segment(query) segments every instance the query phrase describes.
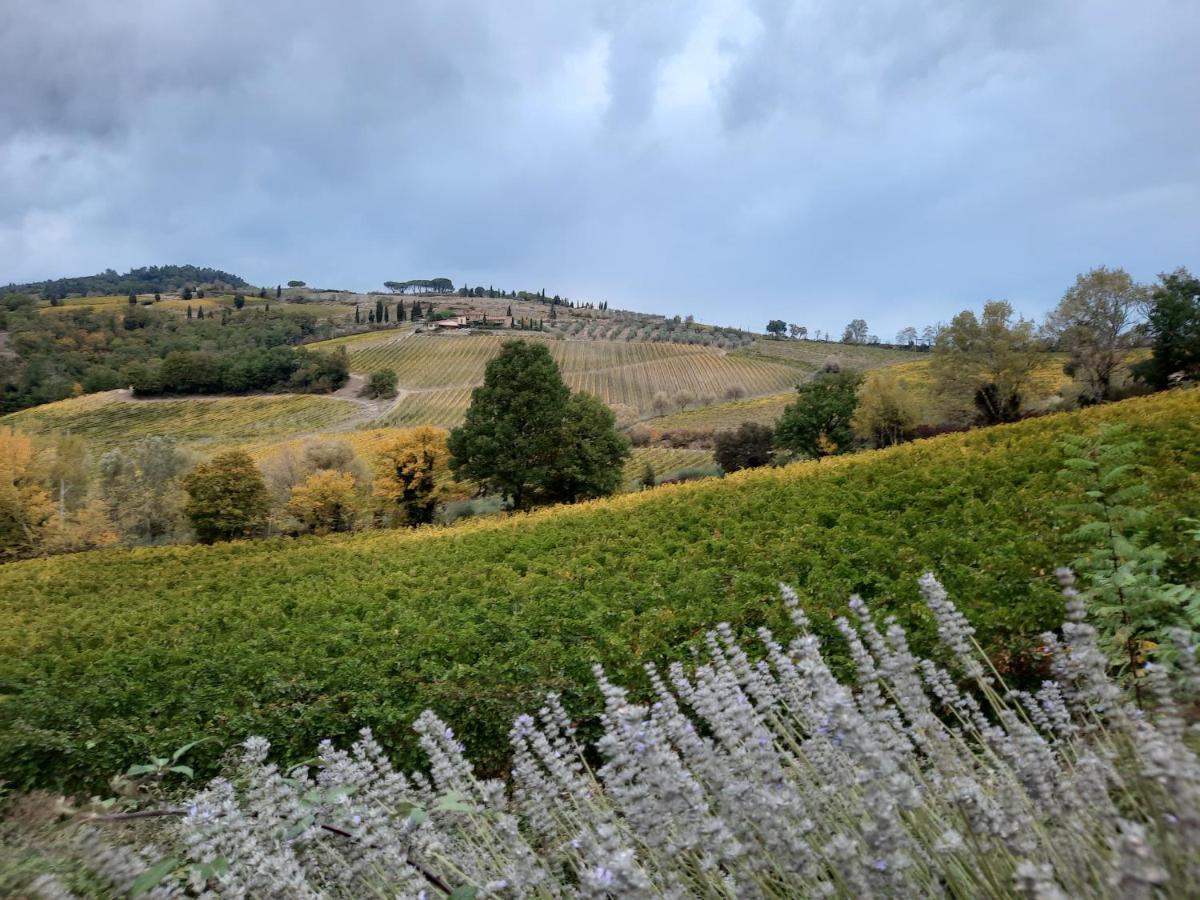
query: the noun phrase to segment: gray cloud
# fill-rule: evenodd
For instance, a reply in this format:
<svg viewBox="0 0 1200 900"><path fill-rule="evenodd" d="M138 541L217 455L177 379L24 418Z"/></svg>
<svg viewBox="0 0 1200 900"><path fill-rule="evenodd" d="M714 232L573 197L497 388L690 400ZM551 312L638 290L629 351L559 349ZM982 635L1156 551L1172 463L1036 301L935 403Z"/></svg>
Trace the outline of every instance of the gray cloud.
<svg viewBox="0 0 1200 900"><path fill-rule="evenodd" d="M1124 264L1139 278L1196 260L1200 122L1200 18L1188 0L1149 0L1135 9L1111 0L1062 0L1038 4L896 0L849 4L828 0L695 0L493 4L463 0L340 3L212 0L48 0L0 9L0 282L171 261L216 265L271 284L291 277L366 290L391 277L446 274L460 281L538 288L756 327L774 315L829 330L860 314L885 338L903 324L931 322L991 296L1007 296L1031 315L1044 310L1083 268Z"/></svg>

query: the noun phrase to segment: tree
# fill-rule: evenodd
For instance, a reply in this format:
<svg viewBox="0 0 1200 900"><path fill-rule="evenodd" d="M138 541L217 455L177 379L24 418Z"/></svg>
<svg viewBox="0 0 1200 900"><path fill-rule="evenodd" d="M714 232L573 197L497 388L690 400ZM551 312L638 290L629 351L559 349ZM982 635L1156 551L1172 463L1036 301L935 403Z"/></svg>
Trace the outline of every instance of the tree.
<svg viewBox="0 0 1200 900"><path fill-rule="evenodd" d="M133 306L137 304L137 296L135 292L131 290L128 295L128 305Z"/></svg>
<svg viewBox="0 0 1200 900"><path fill-rule="evenodd" d="M984 306L981 318L977 318L973 311L965 310L954 317L949 325L940 330L934 346L931 367L935 390L954 415L969 417L972 412L983 425L1017 420L1038 358L1038 349L1033 323L1023 319L1013 320L1012 306L1004 301L988 301Z"/></svg>
<svg viewBox="0 0 1200 900"><path fill-rule="evenodd" d="M1082 400L1100 403L1110 398L1113 375L1136 340L1135 326L1138 310L1145 305L1150 292L1143 286L1136 284L1124 270L1100 267L1078 276L1074 285L1066 291L1055 310L1046 319L1045 332L1058 348L1070 354L1067 372L1084 383Z"/></svg>
<svg viewBox="0 0 1200 900"><path fill-rule="evenodd" d="M305 287L306 283L301 280L289 280L287 283L289 287L294 288Z"/></svg>
<svg viewBox="0 0 1200 900"><path fill-rule="evenodd" d="M181 295L181 299L185 301L189 301L193 298L193 294L192 290L189 286L185 286L182 291Z"/></svg>
<svg viewBox="0 0 1200 900"><path fill-rule="evenodd" d="M245 295L239 292L234 295L233 302L235 308L239 310L243 309L245 307L246 301Z"/></svg>
<svg viewBox="0 0 1200 900"><path fill-rule="evenodd" d="M1181 268L1173 272L1161 274L1152 292L1145 330L1153 342L1151 357L1134 367L1137 377L1158 389L1167 388L1175 378L1195 378L1200 376L1200 278L1193 277L1187 269Z"/></svg>
<svg viewBox="0 0 1200 900"><path fill-rule="evenodd" d="M601 410L594 399L573 399L546 345L510 340L487 366L484 385L474 390L464 425L450 433L451 466L457 475L508 498L515 509L527 509L538 503L577 499L609 493L619 484L621 464L627 451L623 437L616 433L612 410Z"/></svg>
<svg viewBox="0 0 1200 900"><path fill-rule="evenodd" d="M329 469L320 469L313 472L292 490L287 509L307 530L317 534L324 534L349 531L353 529L361 503L358 488L354 477L350 473Z"/></svg>
<svg viewBox="0 0 1200 900"><path fill-rule="evenodd" d="M263 479L250 456L243 451L235 450L220 454L207 463L199 465L183 479L183 485L189 496L184 510L199 541L206 543L248 536L263 526L268 510L268 496Z"/></svg>
<svg viewBox="0 0 1200 900"><path fill-rule="evenodd" d="M99 461L100 495L121 536L127 543L156 544L173 537L178 529L185 498L179 479L189 466L189 457L177 448L173 439L154 435L125 448L109 450Z"/></svg>
<svg viewBox="0 0 1200 900"><path fill-rule="evenodd" d="M896 345L913 347L918 343L919 337L916 327L908 326L899 331L896 336Z"/></svg>
<svg viewBox="0 0 1200 900"><path fill-rule="evenodd" d="M373 372L366 383L360 392L361 397L373 399L388 398L393 398L398 394L397 383L397 375L395 371L390 369Z"/></svg>
<svg viewBox="0 0 1200 900"><path fill-rule="evenodd" d="M446 431L436 428L421 426L402 433L391 443L382 448L376 458L376 473L374 493L397 517L400 522L414 526L432 522L437 504L443 498L451 464Z"/></svg>
<svg viewBox="0 0 1200 900"><path fill-rule="evenodd" d="M918 415L917 406L910 392L905 389L896 376L885 371L870 373L858 393L858 403L851 422L854 435L878 448L899 444L917 423Z"/></svg>
<svg viewBox="0 0 1200 900"><path fill-rule="evenodd" d="M787 329L787 325L783 320L773 319L768 322L766 329L767 333L778 339L782 337Z"/></svg>
<svg viewBox="0 0 1200 900"><path fill-rule="evenodd" d="M588 394L576 392L567 402L566 413L559 438L557 459L546 487L546 499L552 502L574 502L606 496L615 492L621 485L625 460L629 454L629 441L617 430L614 412L604 402Z"/></svg>
<svg viewBox="0 0 1200 900"><path fill-rule="evenodd" d="M744 422L736 429L719 432L714 439L714 455L717 463L725 473L762 466L771 462L773 454L774 430L768 426L752 422Z"/></svg>
<svg viewBox="0 0 1200 900"><path fill-rule="evenodd" d="M868 327L866 321L860 318L856 318L849 323L844 330L842 338L843 343L861 344L867 342L868 332Z"/></svg>
<svg viewBox="0 0 1200 900"><path fill-rule="evenodd" d="M52 516L53 506L49 496L38 481L35 465L37 455L32 438L28 435L10 428L0 428L0 560L20 558L36 551L42 526Z"/></svg>
<svg viewBox="0 0 1200 900"><path fill-rule="evenodd" d="M792 323L788 326L790 337L793 339L804 339L807 335L807 327Z"/></svg>
<svg viewBox="0 0 1200 900"><path fill-rule="evenodd" d="M281 298L282 293L282 289L281 285L277 284L275 295L277 299Z"/></svg>
<svg viewBox="0 0 1200 900"><path fill-rule="evenodd" d="M189 321L193 319L193 310L191 304L188 304L186 308L186 317Z"/></svg>
<svg viewBox="0 0 1200 900"><path fill-rule="evenodd" d="M851 422L857 403L857 389L861 381L861 374L847 370L838 372L818 374L813 380L798 386L796 400L785 409L776 426L776 444L782 448L808 457L817 458L847 451L851 448L854 437Z"/></svg>
<svg viewBox="0 0 1200 900"><path fill-rule="evenodd" d="M651 407L656 414L661 416L665 414L670 404L670 400L664 391L657 391L653 396L651 402Z"/></svg>

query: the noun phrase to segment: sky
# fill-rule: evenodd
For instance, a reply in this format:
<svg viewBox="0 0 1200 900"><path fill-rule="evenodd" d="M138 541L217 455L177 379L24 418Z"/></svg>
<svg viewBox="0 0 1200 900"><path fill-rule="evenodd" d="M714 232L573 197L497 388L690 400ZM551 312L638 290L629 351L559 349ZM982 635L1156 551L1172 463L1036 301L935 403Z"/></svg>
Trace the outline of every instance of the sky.
<svg viewBox="0 0 1200 900"><path fill-rule="evenodd" d="M1200 7L1197 0L577 0L39 0L0 4L0 284L170 262L214 266L266 285L296 278L325 287L378 291L383 281L445 276L455 282L534 290L761 330L770 317L836 333L857 316L886 341L905 325L922 327L997 298L1038 319L1083 270L1119 265L1143 282L1181 265L1200 269Z"/></svg>

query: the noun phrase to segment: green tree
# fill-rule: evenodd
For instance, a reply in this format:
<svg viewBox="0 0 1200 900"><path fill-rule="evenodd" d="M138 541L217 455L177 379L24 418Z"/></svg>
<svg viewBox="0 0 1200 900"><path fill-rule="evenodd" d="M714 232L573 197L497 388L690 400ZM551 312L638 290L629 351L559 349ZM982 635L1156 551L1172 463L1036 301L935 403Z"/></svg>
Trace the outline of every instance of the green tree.
<svg viewBox="0 0 1200 900"><path fill-rule="evenodd" d="M971 411L983 425L1017 420L1038 359L1038 346L1033 323L1023 319L1013 320L1012 306L1005 301L990 301L984 304L982 316L977 318L973 311L966 310L955 316L949 325L939 330L934 346L930 367L936 393L940 396L951 414L957 417L970 417Z"/></svg>
<svg viewBox="0 0 1200 900"><path fill-rule="evenodd" d="M1044 331L1057 347L1071 355L1066 371L1084 384L1081 400L1101 402L1110 398L1113 375L1134 343L1137 313L1149 297L1145 286L1136 284L1125 270L1100 267L1080 275L1047 318Z"/></svg>
<svg viewBox="0 0 1200 900"><path fill-rule="evenodd" d="M183 479L183 485L189 496L184 510L199 541L209 543L251 535L264 524L268 510L268 495L264 481L250 456L243 451L235 450L220 454L207 463L199 465Z"/></svg>
<svg viewBox="0 0 1200 900"><path fill-rule="evenodd" d="M233 302L236 309L240 310L245 307L246 301L245 295L239 292L234 295Z"/></svg>
<svg viewBox="0 0 1200 900"><path fill-rule="evenodd" d="M421 426L401 433L377 453L374 495L382 501L386 510L394 512L403 523L415 526L432 522L438 504L447 492L449 454L446 431L428 426Z"/></svg>
<svg viewBox="0 0 1200 900"><path fill-rule="evenodd" d="M544 345L510 340L487 366L484 384L474 391L464 424L450 434L451 467L457 475L508 498L515 509L527 509L539 503L579 499L609 493L619 485L621 466L628 451L624 439L616 433L614 415L591 397L572 398L548 349Z"/></svg>
<svg viewBox="0 0 1200 900"><path fill-rule="evenodd" d="M1187 269L1181 268L1173 272L1159 275L1160 283L1153 288L1145 330L1152 340L1152 356L1135 367L1135 375L1159 390L1168 386L1174 378L1200 378L1200 278L1193 277Z"/></svg>
<svg viewBox="0 0 1200 900"><path fill-rule="evenodd" d="M137 304L137 296L135 292L131 290L128 295L128 305L132 306Z"/></svg>
<svg viewBox="0 0 1200 900"><path fill-rule="evenodd" d="M714 456L718 465L726 473L748 468L764 466L771 462L773 454L774 432L769 426L752 422L744 422L736 429L726 430L717 434L714 441Z"/></svg>
<svg viewBox="0 0 1200 900"><path fill-rule="evenodd" d="M282 289L281 285L277 284L275 295L277 299L281 298L282 293Z"/></svg>
<svg viewBox="0 0 1200 900"><path fill-rule="evenodd" d="M787 323L779 319L771 319L766 326L766 332L776 338L781 338L787 330Z"/></svg>
<svg viewBox="0 0 1200 900"><path fill-rule="evenodd" d="M596 397L583 393L576 393L569 398L558 444L558 453L546 490L547 499L553 502L574 502L610 495L620 487L623 475L623 466L629 454L629 442L616 428L615 416L611 408Z"/></svg>
<svg viewBox="0 0 1200 900"><path fill-rule="evenodd" d="M862 378L858 372L847 370L820 374L812 380L797 387L797 399L785 409L776 426L776 442L779 447L804 456L814 458L845 452L851 448L854 437L851 423L857 404L857 390Z"/></svg>
<svg viewBox="0 0 1200 900"><path fill-rule="evenodd" d="M360 396L371 399L392 398L398 394L397 383L398 381L396 371L388 369L372 373L361 391Z"/></svg>
<svg viewBox="0 0 1200 900"><path fill-rule="evenodd" d="M186 301L190 301L193 297L193 293L190 286L185 286L182 291L181 298Z"/></svg>

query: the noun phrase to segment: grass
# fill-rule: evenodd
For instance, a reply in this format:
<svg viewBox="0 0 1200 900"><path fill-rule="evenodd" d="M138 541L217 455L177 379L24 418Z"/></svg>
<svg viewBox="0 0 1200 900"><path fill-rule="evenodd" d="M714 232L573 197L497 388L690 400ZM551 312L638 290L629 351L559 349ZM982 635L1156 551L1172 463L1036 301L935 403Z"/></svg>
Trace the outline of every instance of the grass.
<svg viewBox="0 0 1200 900"><path fill-rule="evenodd" d="M712 465L714 461L711 451L698 449L685 449L652 447L634 448L626 463L624 472L627 481L641 479L647 465L652 467L657 477L661 478L684 469L689 469Z"/></svg>
<svg viewBox="0 0 1200 900"><path fill-rule="evenodd" d="M353 401L311 395L223 397L162 400L131 400L120 390L83 396L44 405L0 417L0 427L12 427L32 434L73 433L86 439L96 454L153 435L169 435L183 444L198 446L252 442L329 428L353 419L360 411Z"/></svg>
<svg viewBox="0 0 1200 900"><path fill-rule="evenodd" d="M193 751L199 772L212 772L222 751L248 733L266 735L285 759L305 758L320 738L343 739L369 724L405 765L417 761L409 725L425 707L441 711L486 771L503 767L511 716L538 705L545 689L561 689L576 716L597 709L589 666L601 659L617 681L642 685L641 663L687 658L687 645L714 621L729 621L738 635L779 623L774 598L780 579L795 585L818 633L829 635L850 594L858 593L909 628L918 653L931 646L931 622L919 603L913 573L936 570L975 624L986 649L1003 649L1004 673L1018 678L1043 629L1058 625L1061 607L1051 572L1074 554L1056 507L1066 498L1057 438L1117 421L1131 423L1145 444L1142 459L1152 502L1151 535L1181 561L1177 579L1194 580L1200 569L1193 542L1176 528L1180 517L1200 517L1200 391L1182 391L850 456L633 493L618 498L456 526L315 539L107 551L0 566L0 770L18 786L96 786L117 770L205 735L218 739Z"/></svg>

